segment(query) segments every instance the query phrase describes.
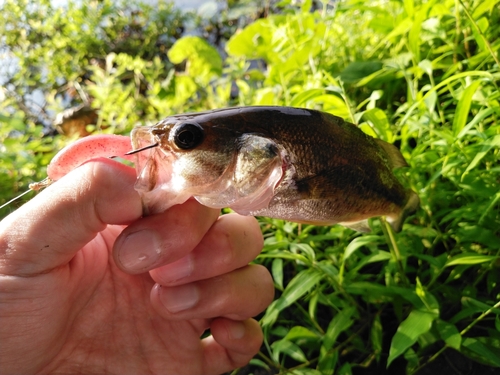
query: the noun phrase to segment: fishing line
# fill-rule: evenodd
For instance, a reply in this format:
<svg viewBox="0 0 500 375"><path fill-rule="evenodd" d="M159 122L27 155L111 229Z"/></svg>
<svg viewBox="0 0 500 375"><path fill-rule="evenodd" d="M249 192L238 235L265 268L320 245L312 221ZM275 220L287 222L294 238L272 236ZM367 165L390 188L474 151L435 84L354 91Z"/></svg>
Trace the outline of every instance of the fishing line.
<svg viewBox="0 0 500 375"><path fill-rule="evenodd" d="M7 202L0 206L0 209L2 209L8 205L13 202L32 191L38 191L50 185L53 181L49 178L47 177L41 181L29 184L29 190L28 190L13 198Z"/></svg>
<svg viewBox="0 0 500 375"><path fill-rule="evenodd" d="M39 182L33 183L29 185L29 190L28 190L13 198L7 202L0 206L0 209L2 209L23 196L33 191L37 191L49 185L52 181L48 178L45 179ZM137 153L159 146L159 143L154 143L138 149L130 151L124 154L125 155L131 155ZM115 158L115 156L113 156L109 158Z"/></svg>
<svg viewBox="0 0 500 375"><path fill-rule="evenodd" d="M25 195L35 190L30 189L28 190L17 196L0 206L0 209L2 209L11 203Z"/></svg>
<svg viewBox="0 0 500 375"><path fill-rule="evenodd" d="M134 150L128 152L123 155L131 155L140 152L159 146L159 143L153 143L155 144L148 145L144 147Z"/></svg>

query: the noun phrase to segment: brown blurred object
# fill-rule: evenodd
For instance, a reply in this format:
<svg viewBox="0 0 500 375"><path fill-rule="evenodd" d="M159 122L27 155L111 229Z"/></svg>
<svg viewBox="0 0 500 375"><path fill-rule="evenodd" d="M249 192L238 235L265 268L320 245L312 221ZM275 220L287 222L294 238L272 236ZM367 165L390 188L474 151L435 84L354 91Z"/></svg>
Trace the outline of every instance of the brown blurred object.
<svg viewBox="0 0 500 375"><path fill-rule="evenodd" d="M54 126L60 134L70 137L78 134L81 138L90 134L86 129L87 125L94 124L98 117L96 110L85 104L82 104L77 106L67 109L57 114L54 122Z"/></svg>

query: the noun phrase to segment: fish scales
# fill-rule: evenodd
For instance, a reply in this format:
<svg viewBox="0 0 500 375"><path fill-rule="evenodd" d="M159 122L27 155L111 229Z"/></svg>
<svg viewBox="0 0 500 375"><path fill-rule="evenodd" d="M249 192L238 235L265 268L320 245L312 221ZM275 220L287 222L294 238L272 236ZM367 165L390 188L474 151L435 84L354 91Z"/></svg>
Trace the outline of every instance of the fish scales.
<svg viewBox="0 0 500 375"><path fill-rule="evenodd" d="M154 176L157 181L145 190L138 189L152 212L165 209L167 198L181 201L193 196L202 203L214 207L230 207L243 214L260 215L313 224L341 224L366 231L366 218L386 215L396 230L400 229L405 216L414 211L418 205L418 196L412 191L404 188L391 170L406 164L398 150L392 145L367 135L355 126L336 116L318 111L298 108L269 106L231 108L169 117L150 128L137 128L132 135L134 147L138 148L148 143L158 142L160 147L148 154L140 153L138 164L140 170L147 163L159 162L158 153L168 154L175 171L169 178ZM147 195L155 197L152 201Z"/></svg>
<svg viewBox="0 0 500 375"><path fill-rule="evenodd" d="M332 216L341 217L343 221L351 219L360 213L378 216L391 211L393 205L400 206L405 203L407 193L394 176L384 152L374 139L368 136L353 125L337 117L324 113L312 111L305 115L300 112L284 118L281 112L269 111L269 128L274 139L283 144L285 149L289 150L297 172L296 184L298 190L276 189L275 202L269 206L278 209L277 202L281 202L280 215L291 220L297 211L303 212L301 220L307 222L328 222ZM260 114L249 112L243 119L250 123L258 123ZM252 212L256 215L267 215L269 208ZM291 199L296 203L293 210L286 209ZM304 118L308 122L313 121L316 126L303 126ZM314 150L314 157L311 157L311 150Z"/></svg>

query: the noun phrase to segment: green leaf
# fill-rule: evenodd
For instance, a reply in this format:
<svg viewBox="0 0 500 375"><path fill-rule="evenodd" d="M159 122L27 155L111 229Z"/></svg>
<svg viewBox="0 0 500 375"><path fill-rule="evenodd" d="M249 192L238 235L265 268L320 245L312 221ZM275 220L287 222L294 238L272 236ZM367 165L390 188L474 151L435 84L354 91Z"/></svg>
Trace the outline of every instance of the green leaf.
<svg viewBox="0 0 500 375"><path fill-rule="evenodd" d="M2 123L6 124L1 126L5 129L4 130L8 129L21 131L25 130L26 126L25 122L20 118L13 116L7 116L0 113L0 122L4 122Z"/></svg>
<svg viewBox="0 0 500 375"><path fill-rule="evenodd" d="M265 369L266 371L270 371L270 368L268 364L261 360L256 358L254 358L250 360L249 364L253 366L259 367Z"/></svg>
<svg viewBox="0 0 500 375"><path fill-rule="evenodd" d="M423 287L418 277L416 279L416 284L417 284L415 289L417 295L421 300L428 312L436 315L436 318L439 314L439 304L436 298L428 291Z"/></svg>
<svg viewBox="0 0 500 375"><path fill-rule="evenodd" d="M377 108L373 108L364 112L363 117L372 124L375 130L378 137L383 140L387 142L392 143L394 138L389 122L385 113L381 109Z"/></svg>
<svg viewBox="0 0 500 375"><path fill-rule="evenodd" d="M413 310L409 315L399 326L396 333L393 337L391 343L387 365L387 367L397 358L413 345L421 335L429 331L436 317L437 316L426 311Z"/></svg>
<svg viewBox="0 0 500 375"><path fill-rule="evenodd" d="M316 254L310 245L302 243L292 243L290 246L290 251L295 252L299 251L305 254L310 262L314 262Z"/></svg>
<svg viewBox="0 0 500 375"><path fill-rule="evenodd" d="M340 334L346 330L351 326L353 322L352 318L355 311L356 311L354 307L350 307L344 309L335 316L330 323L323 339L322 349L326 351L330 350L333 346L337 339Z"/></svg>
<svg viewBox="0 0 500 375"><path fill-rule="evenodd" d="M464 319L476 314L485 312L492 308L492 306L488 304L475 299L470 297L462 297L461 301L463 306L462 310L460 311L449 320L450 323L454 324L459 322ZM500 315L500 309L493 309L492 312Z"/></svg>
<svg viewBox="0 0 500 375"><path fill-rule="evenodd" d="M500 367L500 340L496 340L489 337L481 337L479 338L464 338L462 344L462 353L475 360L486 365L496 367Z"/></svg>
<svg viewBox="0 0 500 375"><path fill-rule="evenodd" d="M215 76L220 76L222 73L222 60L217 50L202 38L195 36L186 36L176 41L176 42L168 52L168 57L172 63L179 64L186 60L187 60L186 70L190 77L201 80L203 83L207 83Z"/></svg>
<svg viewBox="0 0 500 375"><path fill-rule="evenodd" d="M322 345L320 349L320 355L318 367L321 372L325 374L333 374L333 370L338 358L338 350L332 351L333 346L340 334L348 329L353 323L353 316L356 310L354 307L349 307L340 311L331 321L323 338Z"/></svg>
<svg viewBox="0 0 500 375"><path fill-rule="evenodd" d="M226 50L230 56L253 58L262 58L268 62L275 60L277 56L274 50L276 42L273 39L274 29L285 22L285 17L280 15L275 15L264 19L260 19L247 26L241 31L230 38L226 45Z"/></svg>
<svg viewBox="0 0 500 375"><path fill-rule="evenodd" d="M273 260L272 265L272 273L275 284L282 290L283 288L283 259L279 258L277 258Z"/></svg>
<svg viewBox="0 0 500 375"><path fill-rule="evenodd" d="M307 293L314 287L316 286L321 279L322 274L314 269L308 269L301 272L295 276L287 286L283 294L278 300L276 308L280 310L288 306Z"/></svg>
<svg viewBox="0 0 500 375"><path fill-rule="evenodd" d="M340 73L340 77L344 83L355 83L363 78L368 76L381 69L382 69L383 65L380 61L356 61L351 63Z"/></svg>
<svg viewBox="0 0 500 375"><path fill-rule="evenodd" d="M393 259L393 257L391 253L387 251L375 250L371 254L361 257L360 261L356 263L355 267L349 269L348 274L357 275L360 269L369 264L377 262L382 262L389 261ZM345 263L343 262L340 269L341 273L341 277L342 279L345 267Z"/></svg>
<svg viewBox="0 0 500 375"><path fill-rule="evenodd" d="M499 258L498 256L482 255L475 253L462 253L464 254L459 254L451 258L446 262L445 267L453 266L458 265L474 265L492 261Z"/></svg>
<svg viewBox="0 0 500 375"><path fill-rule="evenodd" d="M313 269L307 269L297 274L290 282L285 289L281 297L269 306L262 320L262 325L268 325L274 323L275 320L280 312L310 291L314 287L318 284L321 279L323 274Z"/></svg>
<svg viewBox="0 0 500 375"><path fill-rule="evenodd" d="M421 30L422 28L422 23L427 15L428 3L421 8L417 12L414 18L408 37L409 50L413 55L414 59L417 63L421 61L420 54L420 44L422 40ZM413 13L408 15L413 16Z"/></svg>
<svg viewBox="0 0 500 375"><path fill-rule="evenodd" d="M462 337L459 332L455 325L439 319L436 322L436 327L442 340L450 347L454 349L459 350L461 345Z"/></svg>
<svg viewBox="0 0 500 375"><path fill-rule="evenodd" d="M494 7L498 5L498 0L484 0L479 3L478 3L473 12L472 17L474 19L479 19L483 14L487 12L490 13Z"/></svg>
<svg viewBox="0 0 500 375"><path fill-rule="evenodd" d="M286 335L284 338L290 341L293 341L303 339L309 339L316 340L320 339L318 334L313 332L307 328L302 326L295 326L290 329L290 330Z"/></svg>
<svg viewBox="0 0 500 375"><path fill-rule="evenodd" d="M433 72L432 62L426 59L424 59L418 63L418 65L427 75L432 76Z"/></svg>
<svg viewBox="0 0 500 375"><path fill-rule="evenodd" d="M320 361L318 365L319 370L322 375L333 375L338 359L339 354L338 351L329 351L327 352L322 354L321 358L320 356Z"/></svg>
<svg viewBox="0 0 500 375"><path fill-rule="evenodd" d="M482 146L481 150L476 154L474 158L468 166L462 176L462 181L466 175L479 164L479 163L486 155L492 148L496 148L500 147L500 135L497 135L487 140L481 144Z"/></svg>
<svg viewBox="0 0 500 375"><path fill-rule="evenodd" d="M272 343L271 347L273 350L273 359L277 362L279 362L279 357L281 353L285 354L299 362L307 362L307 358L304 354L300 347L292 342L284 339Z"/></svg>
<svg viewBox="0 0 500 375"><path fill-rule="evenodd" d="M457 105L457 108L454 117L452 128L453 136L457 137L464 127L467 121L470 109L472 98L477 89L482 83L480 80L475 80L465 89Z"/></svg>
<svg viewBox="0 0 500 375"><path fill-rule="evenodd" d="M476 114L476 115L460 132L457 136L457 139L460 139L464 137L470 129L476 126L496 112L494 108L485 108L481 110Z"/></svg>
<svg viewBox="0 0 500 375"><path fill-rule="evenodd" d="M292 99L290 103L290 106L294 107L298 107L303 106L307 103L307 101L311 100L324 94L325 89L311 89L303 91L302 91L295 95Z"/></svg>
<svg viewBox="0 0 500 375"><path fill-rule="evenodd" d="M346 260L359 248L369 244L378 244L381 239L381 237L380 236L372 235L364 235L366 236L361 236L356 238L349 243L344 252L343 260L345 261Z"/></svg>
<svg viewBox="0 0 500 375"><path fill-rule="evenodd" d="M352 375L352 368L351 363L347 362L346 363L345 362L339 370L338 369L337 375Z"/></svg>
<svg viewBox="0 0 500 375"><path fill-rule="evenodd" d="M376 314L371 327L370 334L370 339L375 356L376 354L377 361L379 361L381 356L382 351L383 339L383 329L380 317L380 314Z"/></svg>

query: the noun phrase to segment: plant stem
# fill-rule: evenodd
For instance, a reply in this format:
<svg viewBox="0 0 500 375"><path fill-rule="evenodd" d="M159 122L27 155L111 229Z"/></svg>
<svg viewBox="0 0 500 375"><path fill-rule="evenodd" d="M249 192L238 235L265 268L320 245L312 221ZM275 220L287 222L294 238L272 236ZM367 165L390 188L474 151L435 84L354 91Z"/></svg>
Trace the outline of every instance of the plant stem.
<svg viewBox="0 0 500 375"><path fill-rule="evenodd" d="M475 325L480 321L486 317L488 315L495 309L500 307L500 301L498 301L495 305L491 307L483 313L460 332L460 335L463 336ZM450 347L447 345L445 345L433 355L424 363L420 366L418 367L412 372L409 375L415 374L416 373L433 361L447 349Z"/></svg>
<svg viewBox="0 0 500 375"><path fill-rule="evenodd" d="M389 247L391 251L393 257L396 261L399 271L401 275L401 278L405 286L409 286L409 282L405 274L404 269L402 262L402 258L391 227L385 219L386 218L380 218L381 222L383 223L382 228L385 235L388 239Z"/></svg>
<svg viewBox="0 0 500 375"><path fill-rule="evenodd" d="M450 347L448 345L444 345L444 346L428 359L426 362L419 366L413 371L408 374L408 375L412 375L417 373L423 368L429 364L433 361L447 349Z"/></svg>
<svg viewBox="0 0 500 375"><path fill-rule="evenodd" d="M460 332L461 337L462 336L466 334L470 329L485 317L491 313L494 309L499 308L500 308L500 302L499 300L496 304L484 312L477 318L473 321L465 328Z"/></svg>

